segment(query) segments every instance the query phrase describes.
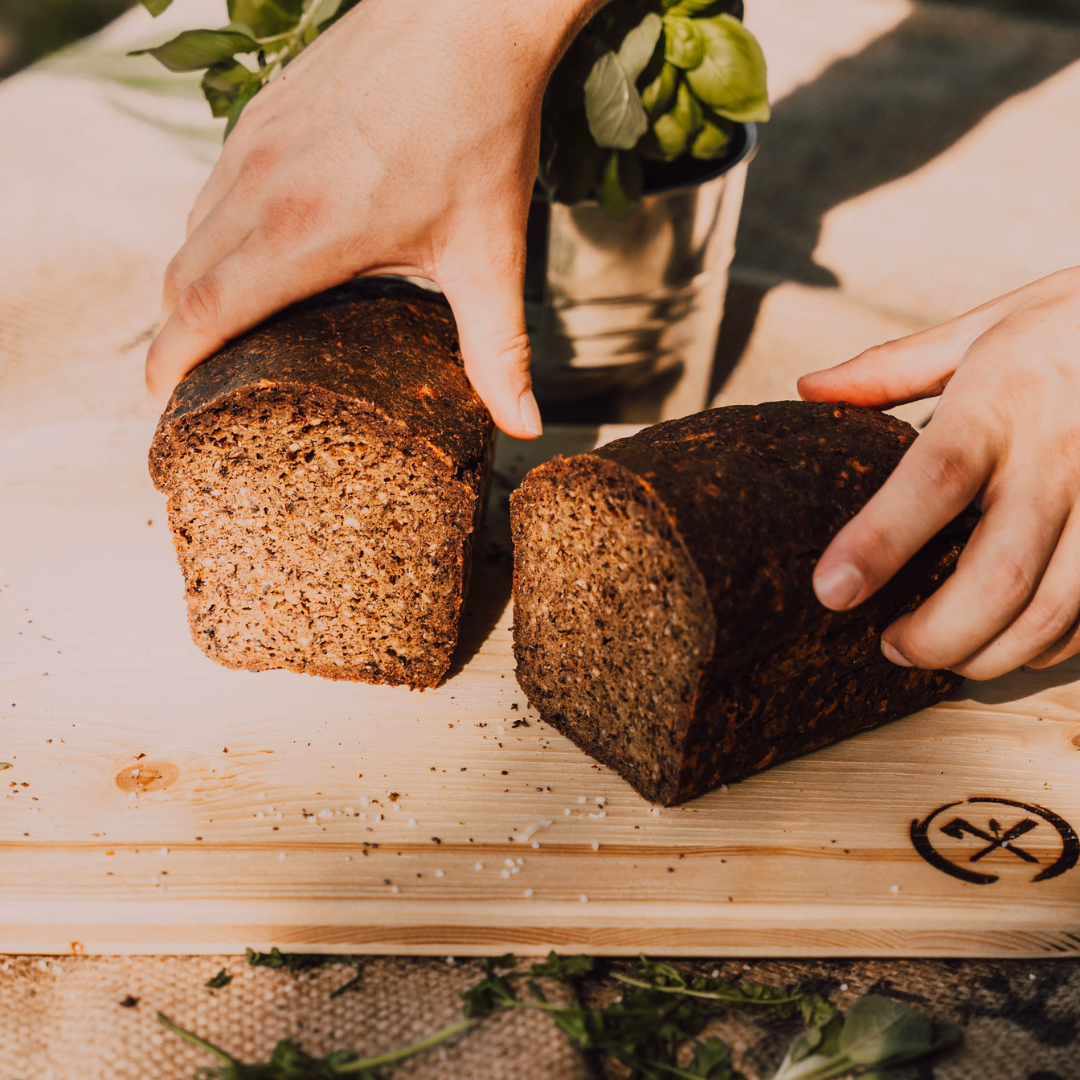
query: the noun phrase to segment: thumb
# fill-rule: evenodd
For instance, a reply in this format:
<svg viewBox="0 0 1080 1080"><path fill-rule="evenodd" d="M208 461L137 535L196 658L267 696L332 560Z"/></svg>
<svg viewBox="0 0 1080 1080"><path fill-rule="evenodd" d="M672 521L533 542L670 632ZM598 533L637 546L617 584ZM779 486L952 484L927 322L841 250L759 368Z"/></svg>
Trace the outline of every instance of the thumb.
<svg viewBox="0 0 1080 1080"><path fill-rule="evenodd" d="M524 243L511 258L494 259L488 251L467 259L469 270L463 277L438 281L455 315L466 374L501 430L516 439L533 439L542 433L541 417L531 386L531 351L524 312Z"/></svg>
<svg viewBox="0 0 1080 1080"><path fill-rule="evenodd" d="M867 349L856 357L839 365L803 376L798 382L798 392L805 401L844 401L855 405L884 408L941 394L972 343L1000 318L1000 312L991 305L986 305L937 327Z"/></svg>

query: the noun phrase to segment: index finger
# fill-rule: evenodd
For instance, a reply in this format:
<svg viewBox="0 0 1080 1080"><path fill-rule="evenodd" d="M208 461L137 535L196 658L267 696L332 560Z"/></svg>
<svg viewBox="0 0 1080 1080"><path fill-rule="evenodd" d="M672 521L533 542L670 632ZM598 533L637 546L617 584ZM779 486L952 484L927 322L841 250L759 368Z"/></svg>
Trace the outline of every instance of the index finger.
<svg viewBox="0 0 1080 1080"><path fill-rule="evenodd" d="M823 605L834 610L846 610L862 602L887 582L917 551L970 504L985 483L993 464L993 452L983 426L969 420L970 412L954 418L944 401L930 426L918 436L887 481L858 514L840 530L821 557L814 573L814 590Z"/></svg>

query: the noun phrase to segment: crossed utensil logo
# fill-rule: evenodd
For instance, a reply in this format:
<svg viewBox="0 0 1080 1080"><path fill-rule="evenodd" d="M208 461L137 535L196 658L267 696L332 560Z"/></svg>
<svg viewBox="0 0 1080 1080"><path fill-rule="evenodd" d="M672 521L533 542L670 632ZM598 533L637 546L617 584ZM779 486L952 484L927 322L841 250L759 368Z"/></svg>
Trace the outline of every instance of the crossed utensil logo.
<svg viewBox="0 0 1080 1080"><path fill-rule="evenodd" d="M931 865L949 875L973 884L990 884L999 880L999 875L981 872L957 861L962 858L965 864L977 863L995 852L1004 851L1029 864L1040 864L1040 859L1015 841L1045 825L1056 830L1063 848L1055 861L1044 867L1030 879L1035 882L1059 876L1075 866L1080 856L1080 841L1072 827L1056 813L1040 806L998 797L972 797L945 804L923 819L912 820L910 835L916 851ZM972 806L984 811L982 804L1015 808L1024 812L1024 816L1008 827L1003 827L994 816L989 817L986 829L976 825L957 812L945 818L945 823L931 828L941 816L957 807ZM935 847L932 837L940 833L958 841L968 837L984 841L985 845L969 856L946 855Z"/></svg>

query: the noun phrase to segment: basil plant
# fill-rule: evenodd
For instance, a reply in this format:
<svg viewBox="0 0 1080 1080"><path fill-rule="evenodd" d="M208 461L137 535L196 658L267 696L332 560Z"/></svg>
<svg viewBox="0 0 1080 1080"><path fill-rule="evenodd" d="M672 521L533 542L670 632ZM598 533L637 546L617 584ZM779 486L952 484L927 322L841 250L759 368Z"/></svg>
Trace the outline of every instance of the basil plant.
<svg viewBox="0 0 1080 1080"><path fill-rule="evenodd" d="M711 162L726 156L736 122L768 120L765 61L759 43L741 23L742 0L613 0L588 23L569 48L552 77L544 99L539 182L550 199L568 204L595 198L609 215L621 219L633 212L647 183L661 183L687 174L685 162ZM305 47L359 0L227 0L228 24L220 29L187 30L160 46L144 50L174 72L204 71L202 87L214 115L227 118L226 138L249 100ZM169 7L173 0L140 0L155 17Z"/></svg>
<svg viewBox="0 0 1080 1080"><path fill-rule="evenodd" d="M551 199L569 204L594 197L608 214L621 219L634 211L646 182L657 184L693 177L685 159L710 162L726 156L736 123L769 119L765 65L760 45L740 21L743 0L614 0L592 19L574 41L553 76L544 101L540 179Z"/></svg>

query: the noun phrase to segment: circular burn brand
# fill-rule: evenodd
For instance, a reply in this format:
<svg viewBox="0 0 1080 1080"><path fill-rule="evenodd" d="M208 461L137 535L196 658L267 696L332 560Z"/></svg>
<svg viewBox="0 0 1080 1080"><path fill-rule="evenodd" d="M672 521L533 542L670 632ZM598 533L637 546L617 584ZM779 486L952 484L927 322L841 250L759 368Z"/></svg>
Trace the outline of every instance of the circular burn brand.
<svg viewBox="0 0 1080 1080"><path fill-rule="evenodd" d="M913 820L910 829L911 840L919 855L938 870L966 882L982 885L997 882L1001 875L977 870L972 865L992 857L999 866L1005 856L1016 863L1039 868L1029 880L1036 882L1058 877L1075 866L1080 856L1080 842L1074 829L1060 816L1047 808L1000 797L972 797L946 804L932 811L926 818ZM1052 845L1054 852L1048 858L1046 849ZM943 835L954 842L949 845L942 840Z"/></svg>

